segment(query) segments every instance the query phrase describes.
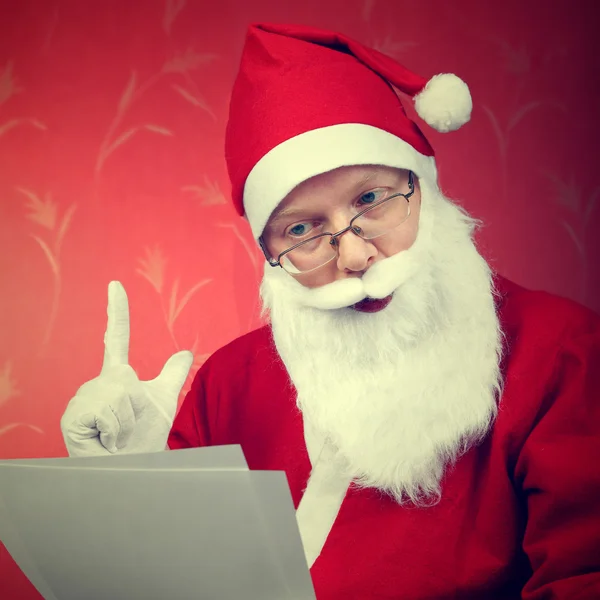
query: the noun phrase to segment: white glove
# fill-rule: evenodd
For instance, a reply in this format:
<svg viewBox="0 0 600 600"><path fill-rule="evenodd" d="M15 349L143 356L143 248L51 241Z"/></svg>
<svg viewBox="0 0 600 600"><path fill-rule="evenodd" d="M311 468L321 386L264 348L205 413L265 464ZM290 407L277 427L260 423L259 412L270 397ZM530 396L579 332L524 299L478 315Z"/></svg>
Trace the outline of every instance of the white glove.
<svg viewBox="0 0 600 600"><path fill-rule="evenodd" d="M69 403L61 419L61 430L70 456L91 456L162 451L166 449L168 435L174 419L179 395L188 375L193 359L191 352L183 351L174 354L167 362L158 377L149 381L140 381L128 361L130 331L128 302L125 290L119 282L113 281L108 286L108 322L104 340L105 350L102 369L99 376L83 385Z"/></svg>

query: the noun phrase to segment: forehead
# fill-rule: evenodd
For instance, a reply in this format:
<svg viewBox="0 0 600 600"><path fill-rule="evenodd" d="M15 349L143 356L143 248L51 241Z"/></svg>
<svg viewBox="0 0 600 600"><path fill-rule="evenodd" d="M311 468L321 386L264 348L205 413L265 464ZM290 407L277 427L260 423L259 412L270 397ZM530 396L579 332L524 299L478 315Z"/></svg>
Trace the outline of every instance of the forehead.
<svg viewBox="0 0 600 600"><path fill-rule="evenodd" d="M348 197L370 188L380 186L392 186L399 183L407 172L397 169L380 165L355 165L343 167L317 175L299 184L283 199L271 216L270 221L281 218L287 213L293 210L295 212L304 209L311 209L322 205L323 200L327 198L328 204L336 199L347 200Z"/></svg>

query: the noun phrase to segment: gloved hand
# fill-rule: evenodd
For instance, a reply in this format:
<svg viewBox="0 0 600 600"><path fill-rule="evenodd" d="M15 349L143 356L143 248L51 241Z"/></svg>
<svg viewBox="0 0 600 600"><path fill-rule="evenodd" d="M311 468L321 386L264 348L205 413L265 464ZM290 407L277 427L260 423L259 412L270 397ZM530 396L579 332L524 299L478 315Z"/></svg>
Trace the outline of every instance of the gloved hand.
<svg viewBox="0 0 600 600"><path fill-rule="evenodd" d="M176 413L178 397L191 367L193 359L191 352L183 351L176 353L168 360L158 377L149 381L140 381L128 361L130 331L128 302L125 290L119 282L113 281L108 286L108 322L104 340L105 350L102 369L99 376L84 384L69 403L61 419L61 430L70 456L96 456L117 453L136 453L161 451L166 449L168 435Z"/></svg>

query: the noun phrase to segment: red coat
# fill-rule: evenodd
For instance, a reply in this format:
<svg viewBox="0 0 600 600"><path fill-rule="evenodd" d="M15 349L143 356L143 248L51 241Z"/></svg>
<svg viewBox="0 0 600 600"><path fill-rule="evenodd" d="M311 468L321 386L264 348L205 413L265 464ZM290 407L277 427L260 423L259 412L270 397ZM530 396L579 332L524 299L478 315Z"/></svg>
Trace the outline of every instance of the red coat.
<svg viewBox="0 0 600 600"><path fill-rule="evenodd" d="M432 508L403 508L374 490L349 490L321 554L311 570L318 600L423 599L595 599L600 598L600 318L575 303L541 292L530 292L501 278L497 281L502 295L499 312L506 338L506 355L503 366L505 386L498 418L484 442L464 455L444 477L441 502ZM168 441L171 448L241 443L251 469L286 471L295 506L300 500L310 472L301 419L288 375L273 346L269 328L262 328L238 339L215 353L200 369L176 419Z"/></svg>

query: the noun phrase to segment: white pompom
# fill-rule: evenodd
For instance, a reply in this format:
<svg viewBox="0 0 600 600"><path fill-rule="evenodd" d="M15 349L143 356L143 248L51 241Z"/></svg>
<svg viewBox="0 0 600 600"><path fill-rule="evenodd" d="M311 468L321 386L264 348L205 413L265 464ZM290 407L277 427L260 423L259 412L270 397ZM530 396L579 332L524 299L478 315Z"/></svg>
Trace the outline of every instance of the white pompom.
<svg viewBox="0 0 600 600"><path fill-rule="evenodd" d="M469 89L466 83L454 74L445 73L436 75L429 80L425 87L414 99L416 112L426 123L436 130L444 133L458 129L470 120L472 108L472 100Z"/></svg>

